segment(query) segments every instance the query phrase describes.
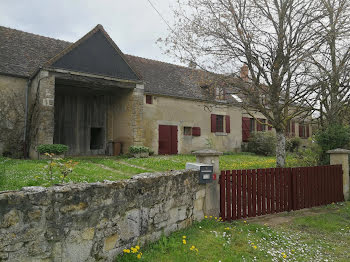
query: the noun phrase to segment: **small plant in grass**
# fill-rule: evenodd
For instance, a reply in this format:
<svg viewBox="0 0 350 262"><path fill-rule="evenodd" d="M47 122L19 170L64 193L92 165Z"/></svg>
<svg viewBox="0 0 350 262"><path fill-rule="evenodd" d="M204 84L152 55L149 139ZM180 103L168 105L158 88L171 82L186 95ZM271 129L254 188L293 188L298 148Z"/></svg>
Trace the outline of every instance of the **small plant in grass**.
<svg viewBox="0 0 350 262"><path fill-rule="evenodd" d="M37 151L41 154L46 154L44 153L50 154L61 155L67 152L69 148L68 146L61 144L42 144L37 147Z"/></svg>
<svg viewBox="0 0 350 262"><path fill-rule="evenodd" d="M74 167L78 164L78 162L74 162L71 160L65 161L65 160L61 158L55 157L55 154L51 153L44 153L46 154L44 155L48 157L48 163L44 168L47 172L47 178L52 185L53 183L57 177L58 175L61 182L62 183L64 183L68 175L73 172Z"/></svg>

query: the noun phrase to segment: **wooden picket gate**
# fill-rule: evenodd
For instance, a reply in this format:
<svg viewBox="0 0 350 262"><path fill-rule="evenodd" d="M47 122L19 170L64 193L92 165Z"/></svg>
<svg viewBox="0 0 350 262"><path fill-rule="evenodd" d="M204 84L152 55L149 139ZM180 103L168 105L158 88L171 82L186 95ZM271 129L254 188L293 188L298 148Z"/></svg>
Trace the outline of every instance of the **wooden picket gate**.
<svg viewBox="0 0 350 262"><path fill-rule="evenodd" d="M253 217L262 215L294 210L329 204L333 202L337 202L344 201L343 191L342 170L342 165L332 165L328 166L303 167L291 168L272 168L252 170L233 170L221 171L219 182L220 184L220 210L222 219L226 221L234 220L247 217Z"/></svg>

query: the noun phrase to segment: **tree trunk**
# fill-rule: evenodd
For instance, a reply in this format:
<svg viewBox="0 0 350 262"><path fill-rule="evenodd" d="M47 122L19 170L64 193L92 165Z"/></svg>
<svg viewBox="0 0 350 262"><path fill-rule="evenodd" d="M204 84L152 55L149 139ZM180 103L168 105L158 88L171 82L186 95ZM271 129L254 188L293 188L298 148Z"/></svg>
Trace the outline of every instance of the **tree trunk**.
<svg viewBox="0 0 350 262"><path fill-rule="evenodd" d="M286 156L286 148L285 150L286 139L285 135L283 131L276 131L276 136L277 140L276 147L276 163L277 167L283 167L285 166Z"/></svg>

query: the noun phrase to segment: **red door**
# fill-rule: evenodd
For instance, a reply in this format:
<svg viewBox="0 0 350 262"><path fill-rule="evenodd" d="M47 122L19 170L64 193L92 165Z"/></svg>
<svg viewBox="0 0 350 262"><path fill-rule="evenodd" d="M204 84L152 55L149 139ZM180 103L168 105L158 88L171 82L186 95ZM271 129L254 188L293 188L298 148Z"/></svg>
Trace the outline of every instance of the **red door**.
<svg viewBox="0 0 350 262"><path fill-rule="evenodd" d="M173 154L177 154L178 152L177 148L178 144L177 137L177 133L178 131L177 126L165 125L159 125L159 145L158 154L163 155Z"/></svg>

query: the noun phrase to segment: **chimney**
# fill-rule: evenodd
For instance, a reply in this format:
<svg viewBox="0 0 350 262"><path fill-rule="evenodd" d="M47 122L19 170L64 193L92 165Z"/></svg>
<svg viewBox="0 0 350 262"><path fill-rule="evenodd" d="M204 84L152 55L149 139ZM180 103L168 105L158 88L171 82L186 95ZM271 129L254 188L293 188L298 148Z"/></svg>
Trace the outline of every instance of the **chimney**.
<svg viewBox="0 0 350 262"><path fill-rule="evenodd" d="M249 77L249 69L247 65L243 65L240 70L240 77L243 81L248 82L249 78L248 75Z"/></svg>

